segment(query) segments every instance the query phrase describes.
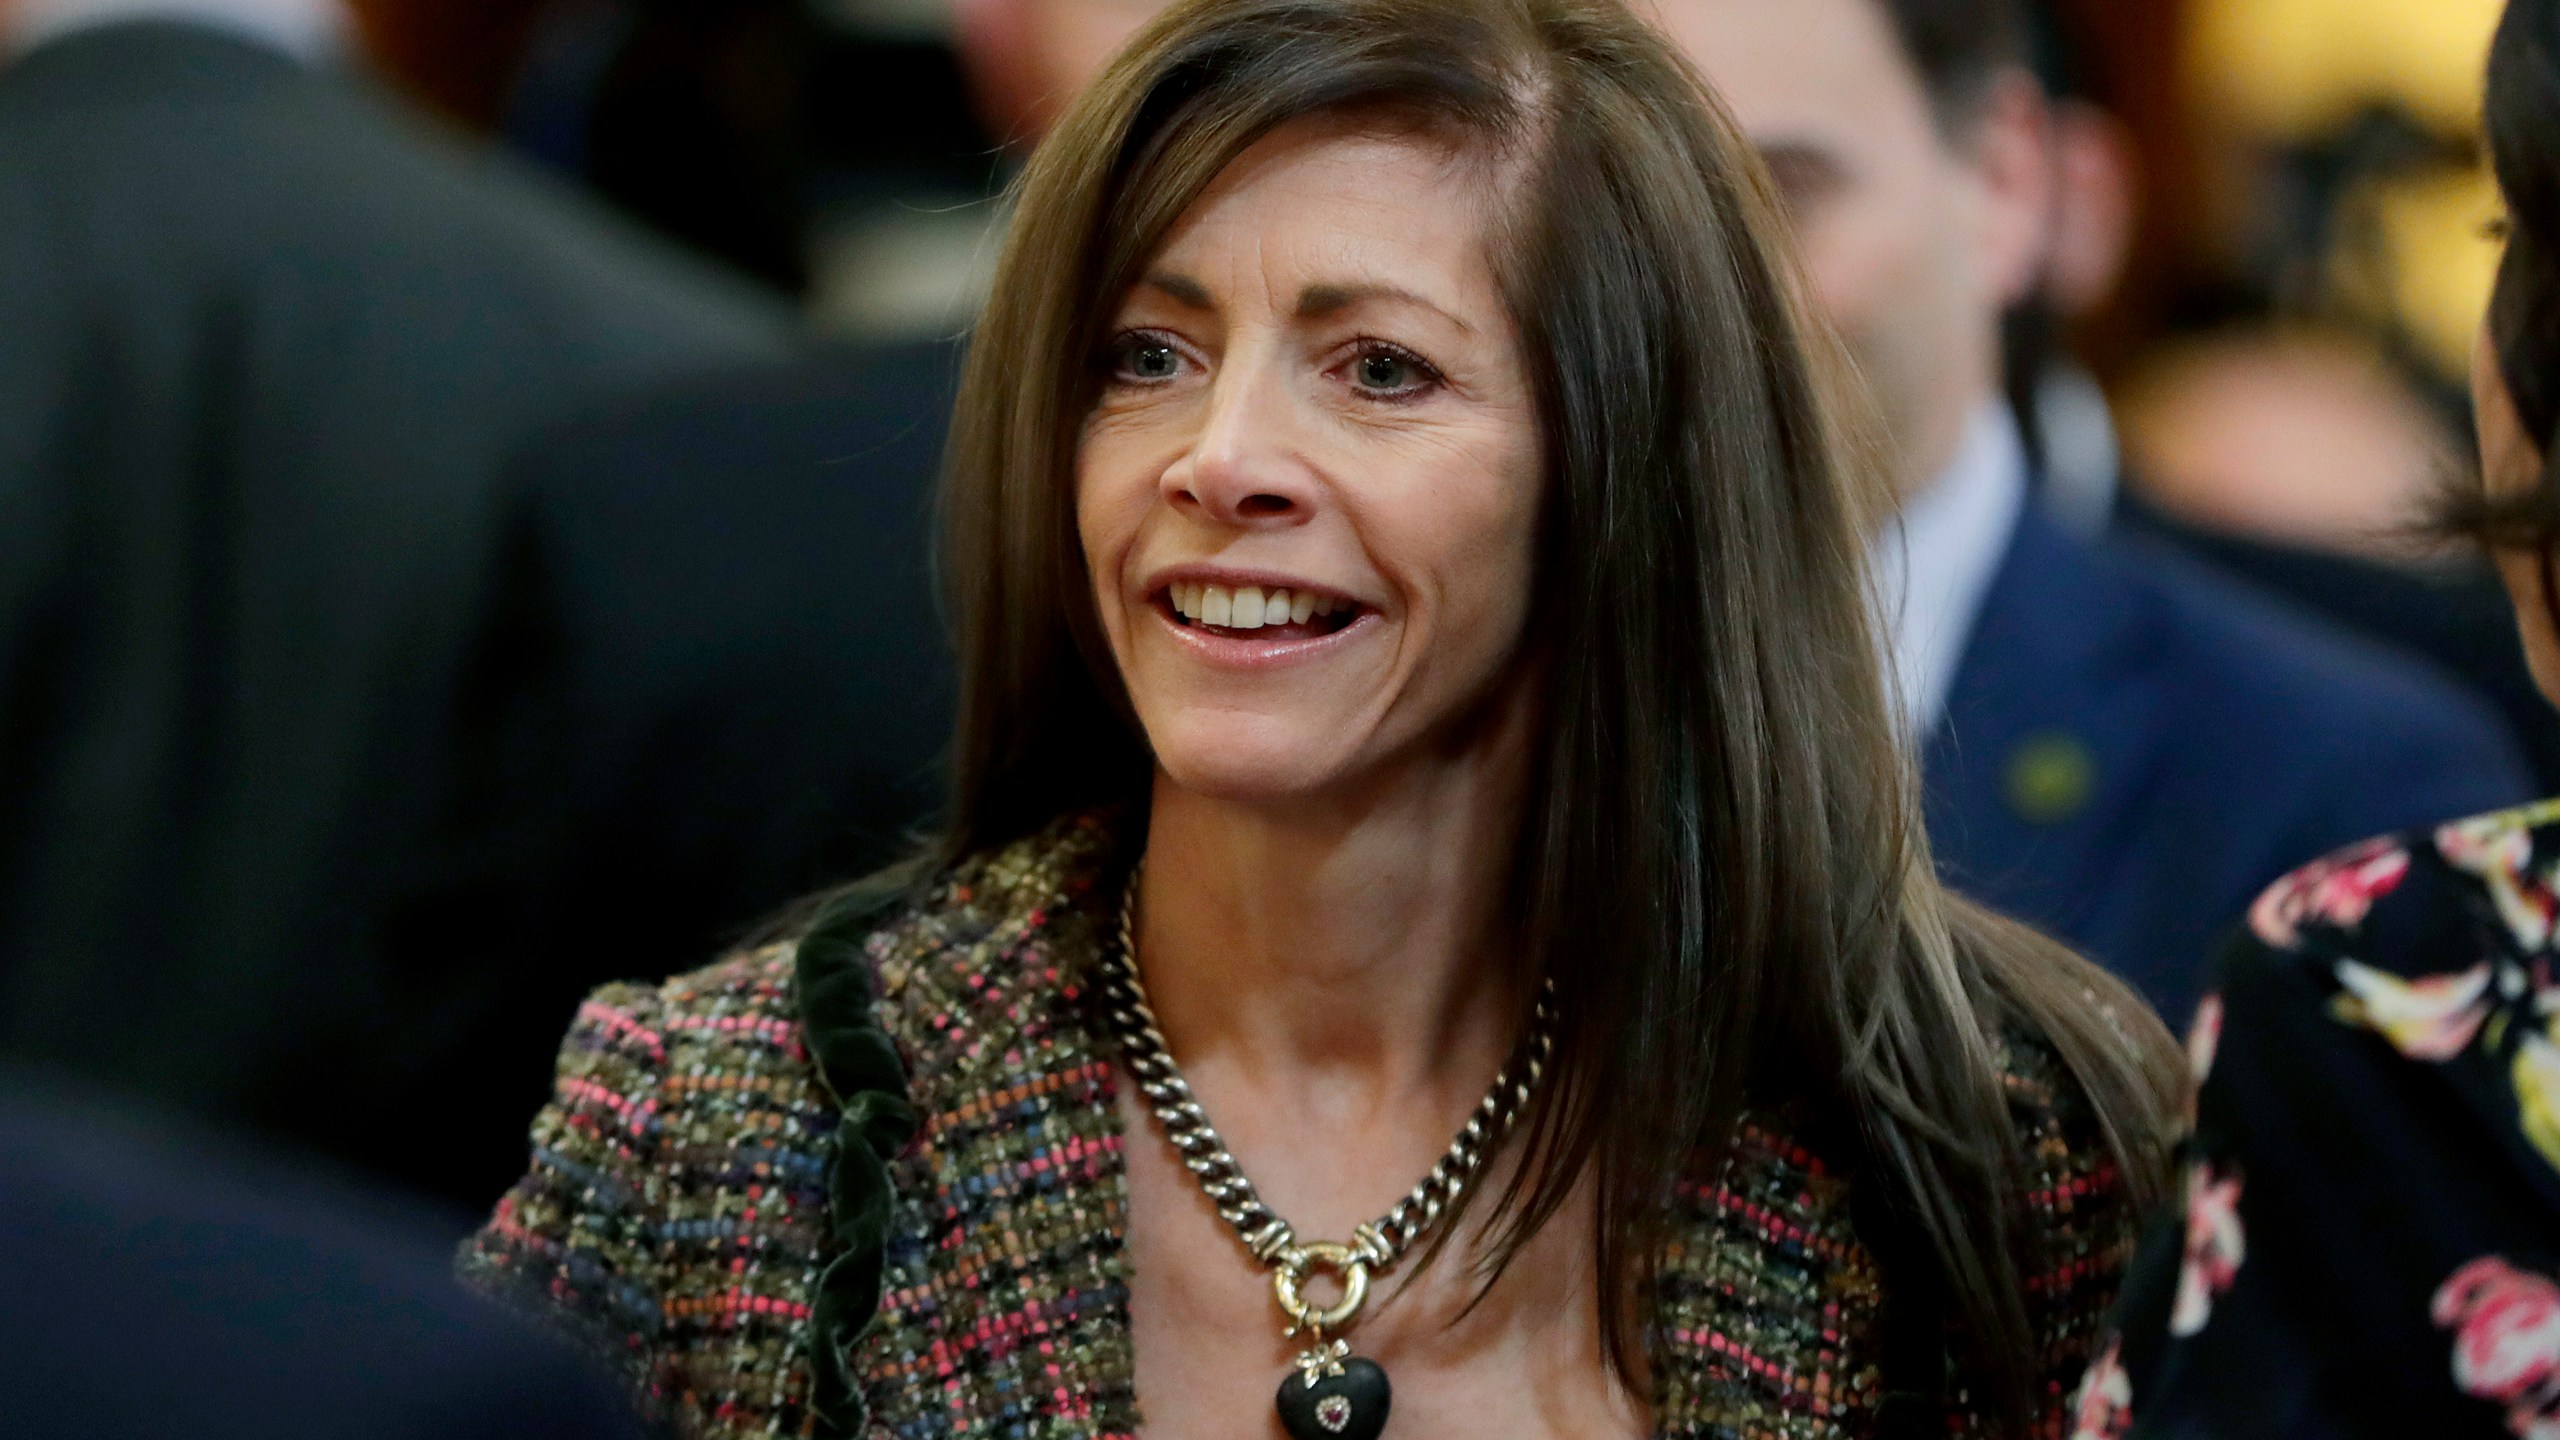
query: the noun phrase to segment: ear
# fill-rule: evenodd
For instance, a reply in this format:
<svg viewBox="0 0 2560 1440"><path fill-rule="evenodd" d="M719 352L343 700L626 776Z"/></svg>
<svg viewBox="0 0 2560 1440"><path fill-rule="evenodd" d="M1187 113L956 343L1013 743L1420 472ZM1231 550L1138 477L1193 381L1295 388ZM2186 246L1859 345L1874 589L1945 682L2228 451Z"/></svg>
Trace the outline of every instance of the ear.
<svg viewBox="0 0 2560 1440"><path fill-rule="evenodd" d="M2040 286L2065 318L2078 318L2107 301L2123 271L2137 217L2137 175L2134 145L2124 124L2099 107L2078 100L2053 104L2048 132L2055 189L2052 204L2053 223Z"/></svg>
<svg viewBox="0 0 2560 1440"><path fill-rule="evenodd" d="M2007 71L1993 80L1974 117L1967 147L1982 184L1984 204L1980 240L1986 286L2004 309L2025 299L2039 284L2051 237L2054 180L2050 156L2050 117L2044 93L2032 75L2022 69Z"/></svg>
<svg viewBox="0 0 2560 1440"><path fill-rule="evenodd" d="M1039 134L1038 73L1028 0L950 0L954 48L969 86L973 107L990 136L1008 147L1027 147Z"/></svg>

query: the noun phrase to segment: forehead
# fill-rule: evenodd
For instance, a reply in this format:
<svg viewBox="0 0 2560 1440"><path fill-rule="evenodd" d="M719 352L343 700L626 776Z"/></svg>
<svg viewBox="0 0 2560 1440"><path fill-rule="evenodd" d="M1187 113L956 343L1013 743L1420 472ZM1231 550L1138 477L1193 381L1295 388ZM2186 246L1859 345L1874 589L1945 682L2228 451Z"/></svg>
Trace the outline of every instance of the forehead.
<svg viewBox="0 0 2560 1440"><path fill-rule="evenodd" d="M1755 142L1824 140L1852 149L1882 133L1900 134L1932 118L1926 91L1880 0L1636 0L1637 12L1656 24L1702 71Z"/></svg>
<svg viewBox="0 0 2560 1440"><path fill-rule="evenodd" d="M1244 284L1247 269L1275 278L1283 271L1298 280L1391 280L1408 288L1427 280L1436 300L1450 300L1491 286L1490 263L1483 244L1493 169L1437 140L1321 115L1286 124L1244 151L1188 207L1158 250L1157 265L1184 270L1211 287Z"/></svg>

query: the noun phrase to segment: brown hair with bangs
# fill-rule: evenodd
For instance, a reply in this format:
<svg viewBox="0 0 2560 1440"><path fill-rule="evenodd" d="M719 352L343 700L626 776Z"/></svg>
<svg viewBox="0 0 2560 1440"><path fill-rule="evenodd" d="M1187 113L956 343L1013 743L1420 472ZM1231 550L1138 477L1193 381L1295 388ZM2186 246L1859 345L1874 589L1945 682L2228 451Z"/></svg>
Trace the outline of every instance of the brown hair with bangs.
<svg viewBox="0 0 2560 1440"><path fill-rule="evenodd" d="M1029 160L993 293L973 338L947 462L945 569L964 671L944 861L1029 834L1063 814L1113 803L1143 814L1153 766L1097 622L1073 512L1073 463L1115 306L1186 206L1254 140L1303 115L1375 109L1502 162L1513 187L1494 257L1535 384L1548 460L1530 640L1551 655L1537 768L1516 862L1520 962L1556 984L1563 1031L1516 1179L1497 1195L1481 1272L1490 1279L1586 1179L1596 1185L1605 1341L1629 1377L1654 1316L1647 1278L1676 1184L1716 1165L1746 1103L1801 1101L1849 1136L1880 1190L1926 1243L1974 1394L2023 1422L2039 1352L2023 1299L2020 1161L1996 1055L2012 1028L2055 1046L2087 1094L2139 1202L2157 1190L2178 1068L2165 1031L2121 985L2052 943L1951 896L1936 882L1882 680L1863 568L1863 533L1891 502L1836 430L1823 333L1804 321L1771 196L1738 131L1667 42L1611 0L1185 0L1150 24Z"/></svg>

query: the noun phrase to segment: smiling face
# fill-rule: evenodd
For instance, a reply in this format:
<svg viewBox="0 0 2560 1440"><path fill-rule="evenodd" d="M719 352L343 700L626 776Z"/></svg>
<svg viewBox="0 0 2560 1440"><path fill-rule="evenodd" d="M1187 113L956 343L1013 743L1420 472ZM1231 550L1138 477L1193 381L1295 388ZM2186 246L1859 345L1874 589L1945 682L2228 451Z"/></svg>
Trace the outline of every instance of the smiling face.
<svg viewBox="0 0 2560 1440"><path fill-rule="evenodd" d="M1489 696L1518 683L1542 468L1536 415L1517 337L1484 245L1490 170L1431 143L1319 118L1289 124L1245 152L1186 212L1115 315L1101 394L1077 453L1077 520L1102 626L1164 778L1207 795L1272 801L1318 796L1433 748L1459 748Z"/></svg>

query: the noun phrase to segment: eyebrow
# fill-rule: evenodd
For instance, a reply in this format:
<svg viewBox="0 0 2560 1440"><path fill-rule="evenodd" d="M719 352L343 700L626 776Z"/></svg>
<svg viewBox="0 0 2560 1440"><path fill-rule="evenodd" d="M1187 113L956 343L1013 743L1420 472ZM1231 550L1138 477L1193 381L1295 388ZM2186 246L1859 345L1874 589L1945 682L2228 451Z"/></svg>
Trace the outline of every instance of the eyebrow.
<svg viewBox="0 0 2560 1440"><path fill-rule="evenodd" d="M1416 293L1396 286L1377 283L1317 284L1303 289L1293 312L1298 319L1319 319L1368 300L1393 300L1429 310L1472 335L1476 327L1441 306ZM1206 287L1193 278L1175 272L1158 271L1147 274L1142 283L1190 309L1207 310L1215 308Z"/></svg>
<svg viewBox="0 0 2560 1440"><path fill-rule="evenodd" d="M1437 313L1464 332L1472 333L1475 328L1463 319L1419 294L1391 285L1373 283L1348 285L1312 285L1302 291L1295 312L1300 319L1322 318L1364 301L1384 299L1408 304Z"/></svg>
<svg viewBox="0 0 2560 1440"><path fill-rule="evenodd" d="M1213 308L1210 297L1205 287L1195 280L1177 273L1158 271L1147 274L1141 283L1163 293L1178 303L1193 309L1205 310Z"/></svg>
<svg viewBox="0 0 2560 1440"><path fill-rule="evenodd" d="M1755 146L1765 167L1783 185L1789 182L1824 188L1847 179L1847 167L1833 150L1814 141L1781 137Z"/></svg>

